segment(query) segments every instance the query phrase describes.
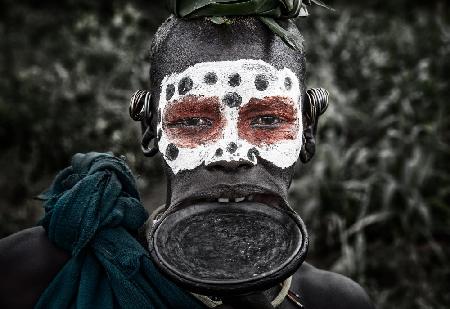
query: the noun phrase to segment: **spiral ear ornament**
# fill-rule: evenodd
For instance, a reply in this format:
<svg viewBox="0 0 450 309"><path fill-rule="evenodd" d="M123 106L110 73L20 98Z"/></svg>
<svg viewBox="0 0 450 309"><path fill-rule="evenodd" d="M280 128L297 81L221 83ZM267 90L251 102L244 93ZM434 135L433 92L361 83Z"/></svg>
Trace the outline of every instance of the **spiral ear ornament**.
<svg viewBox="0 0 450 309"><path fill-rule="evenodd" d="M317 121L320 116L327 110L329 101L329 93L326 89L320 88L311 88L306 91L307 104L305 104L306 117L309 124L313 124L317 125Z"/></svg>
<svg viewBox="0 0 450 309"><path fill-rule="evenodd" d="M303 163L309 162L314 155L316 146L315 141L315 135L317 130L318 122L319 117L327 110L328 106L328 102L329 92L322 88L313 88L306 91L306 101L304 107L307 124L304 130L303 135L303 143L300 154L300 158Z"/></svg>
<svg viewBox="0 0 450 309"><path fill-rule="evenodd" d="M133 95L130 100L129 111L130 116L133 120L138 121L142 121L147 115L149 111L150 103L150 99L151 97L150 92L143 90L137 90Z"/></svg>
<svg viewBox="0 0 450 309"><path fill-rule="evenodd" d="M152 157L157 154L159 150L156 143L154 142L155 134L151 124L152 117L153 115L150 108L150 102L151 96L150 92L143 90L137 90L133 95L130 100L129 111L130 116L133 120L138 121L143 121L145 122L144 126L146 126L141 142L141 147L142 151L146 157ZM153 145L151 148L150 146L153 140Z"/></svg>

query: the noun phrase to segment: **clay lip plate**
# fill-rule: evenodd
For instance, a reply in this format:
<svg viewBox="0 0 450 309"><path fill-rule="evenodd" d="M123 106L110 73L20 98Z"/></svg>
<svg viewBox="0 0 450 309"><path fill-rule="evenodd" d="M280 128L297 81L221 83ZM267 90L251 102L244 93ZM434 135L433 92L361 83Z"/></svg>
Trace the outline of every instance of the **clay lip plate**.
<svg viewBox="0 0 450 309"><path fill-rule="evenodd" d="M305 258L308 239L303 222L295 212L257 202L223 203L206 202L188 206L171 213L157 223L153 230L153 236L150 244L154 250L152 256L161 270L172 278L185 285L191 284L198 287L238 285L277 279L281 280L289 276L298 268Z"/></svg>

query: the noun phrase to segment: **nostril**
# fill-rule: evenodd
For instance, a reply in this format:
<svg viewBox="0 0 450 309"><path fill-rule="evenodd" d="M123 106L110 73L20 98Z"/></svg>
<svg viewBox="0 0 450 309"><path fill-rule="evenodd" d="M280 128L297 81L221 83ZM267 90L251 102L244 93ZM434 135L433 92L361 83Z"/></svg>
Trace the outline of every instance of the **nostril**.
<svg viewBox="0 0 450 309"><path fill-rule="evenodd" d="M260 155L258 150L254 147L252 148L248 151L247 156L250 161L254 162L256 161L258 156Z"/></svg>

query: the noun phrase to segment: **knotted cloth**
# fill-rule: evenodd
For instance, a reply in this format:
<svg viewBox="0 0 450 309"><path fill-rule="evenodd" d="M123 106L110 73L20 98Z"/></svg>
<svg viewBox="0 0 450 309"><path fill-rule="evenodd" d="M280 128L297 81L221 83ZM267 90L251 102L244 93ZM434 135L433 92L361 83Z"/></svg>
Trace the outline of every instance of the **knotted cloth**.
<svg viewBox="0 0 450 309"><path fill-rule="evenodd" d="M291 31L277 23L276 19L287 19L287 22L295 25L291 19L299 16L304 17L308 16L307 6L313 3L326 8L331 9L319 0L224 0L167 0L169 8L176 16L184 18L211 17L212 22L221 23L226 21L220 17L231 16L256 16L286 43L292 48L298 51L302 50L302 40L296 33Z"/></svg>
<svg viewBox="0 0 450 309"><path fill-rule="evenodd" d="M58 174L49 190L40 196L45 201L44 205L46 214L40 224L44 227L50 240L57 246L71 253L71 257L44 292L38 302L35 308L205 308L190 295L176 286L161 275L152 263L147 252L132 235L144 224L148 216L140 201L134 178L124 161L109 154L90 153L74 155L71 166Z"/></svg>

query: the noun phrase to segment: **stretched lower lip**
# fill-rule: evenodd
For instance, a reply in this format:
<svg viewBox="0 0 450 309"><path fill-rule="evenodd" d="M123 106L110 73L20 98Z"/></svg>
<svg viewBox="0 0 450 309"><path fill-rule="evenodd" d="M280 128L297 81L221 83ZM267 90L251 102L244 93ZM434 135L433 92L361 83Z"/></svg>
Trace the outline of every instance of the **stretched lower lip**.
<svg viewBox="0 0 450 309"><path fill-rule="evenodd" d="M166 214L154 227L150 244L150 251L153 259L158 267L174 280L192 292L204 294L210 293L224 295L229 292L240 294L256 289L264 289L269 286L273 285L274 277L280 276L280 281L296 270L305 257L308 241L305 227L299 216L294 213L276 209L264 203L254 202L232 202L220 204L215 202L203 202L199 201L175 212Z"/></svg>

